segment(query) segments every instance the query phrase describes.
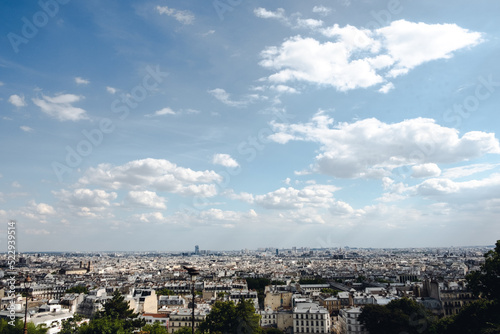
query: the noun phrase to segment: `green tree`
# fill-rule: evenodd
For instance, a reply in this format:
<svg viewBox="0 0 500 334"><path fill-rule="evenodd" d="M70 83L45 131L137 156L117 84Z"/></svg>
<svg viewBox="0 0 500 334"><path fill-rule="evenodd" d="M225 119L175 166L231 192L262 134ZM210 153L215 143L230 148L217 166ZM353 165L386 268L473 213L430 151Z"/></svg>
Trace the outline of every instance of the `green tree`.
<svg viewBox="0 0 500 334"><path fill-rule="evenodd" d="M70 288L65 291L67 293L81 293L88 294L89 292L87 287L85 286L75 286L71 288Z"/></svg>
<svg viewBox="0 0 500 334"><path fill-rule="evenodd" d="M104 310L98 312L92 320L87 324L83 324L78 329L78 334L95 334L104 333L108 334L121 333L119 334L133 333L145 325L145 321L138 318L138 314L134 313L129 307L129 303L125 301L124 297L117 291L115 291L112 298L104 304Z"/></svg>
<svg viewBox="0 0 500 334"><path fill-rule="evenodd" d="M5 319L0 319L0 333L5 334L22 334L24 331L24 320L16 319L13 324ZM32 322L28 322L27 325L28 334L46 334L48 330L45 326L39 325L35 326Z"/></svg>
<svg viewBox="0 0 500 334"><path fill-rule="evenodd" d="M407 298L395 299L385 306L377 305L365 305L359 319L371 334L398 334L404 332L410 334L416 334L431 333L431 327L435 321L431 313L423 306L414 301Z"/></svg>
<svg viewBox="0 0 500 334"><path fill-rule="evenodd" d="M164 288L156 290L156 295L175 295L175 291L174 293L173 291L166 288Z"/></svg>
<svg viewBox="0 0 500 334"><path fill-rule="evenodd" d="M437 322L435 326L435 333L444 334L477 334L500 333L500 309L497 302L489 301L484 299L480 299L464 307L458 314L448 318L444 318Z"/></svg>
<svg viewBox="0 0 500 334"><path fill-rule="evenodd" d="M200 324L199 329L200 333L223 334L260 334L260 316L255 313L255 308L250 300L242 300L236 305L231 301L216 301L213 306L211 311L207 316L205 320Z"/></svg>
<svg viewBox="0 0 500 334"><path fill-rule="evenodd" d="M78 332L78 326L79 328L78 322L82 320L84 318L76 313L73 317L62 321L62 327L60 332L58 333L63 334L73 334Z"/></svg>
<svg viewBox="0 0 500 334"><path fill-rule="evenodd" d="M463 308L460 313L448 319L443 319L438 322L435 327L435 332L441 334L449 334L453 333L462 334L475 333L479 334L500 333L500 239L496 243L494 250L489 251L484 255L485 259L485 263L481 266L479 271L472 272L466 276L468 286L476 296L482 298L471 303Z"/></svg>
<svg viewBox="0 0 500 334"><path fill-rule="evenodd" d="M181 328L173 333L178 334L191 334L192 332L192 328L190 327L181 327Z"/></svg>
<svg viewBox="0 0 500 334"><path fill-rule="evenodd" d="M484 255L485 259L485 263L481 267L480 271L476 271L471 273L466 276L468 287L478 296L480 295L484 298L495 301L500 302L500 240L497 240L495 249L488 252Z"/></svg>
<svg viewBox="0 0 500 334"><path fill-rule="evenodd" d="M166 327L159 322L155 322L154 324L148 324L143 327L141 333L148 334L168 334ZM191 329L189 329L189 333L181 333L184 334L191 334ZM178 331L174 332L177 333Z"/></svg>

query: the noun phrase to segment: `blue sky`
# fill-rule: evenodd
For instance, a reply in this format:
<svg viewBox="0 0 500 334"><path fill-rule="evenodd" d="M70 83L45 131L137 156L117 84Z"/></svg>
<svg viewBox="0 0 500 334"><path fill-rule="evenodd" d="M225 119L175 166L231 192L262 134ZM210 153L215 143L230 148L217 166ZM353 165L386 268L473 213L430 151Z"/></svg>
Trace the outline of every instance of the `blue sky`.
<svg viewBox="0 0 500 334"><path fill-rule="evenodd" d="M500 128L499 3L458 1L288 1L111 1L44 0L1 3L0 66L0 218L4 223L2 244L6 245L7 221L16 219L18 251L101 250L192 250L197 243L201 249L215 250L266 247L412 247L492 244L499 238L500 194Z"/></svg>

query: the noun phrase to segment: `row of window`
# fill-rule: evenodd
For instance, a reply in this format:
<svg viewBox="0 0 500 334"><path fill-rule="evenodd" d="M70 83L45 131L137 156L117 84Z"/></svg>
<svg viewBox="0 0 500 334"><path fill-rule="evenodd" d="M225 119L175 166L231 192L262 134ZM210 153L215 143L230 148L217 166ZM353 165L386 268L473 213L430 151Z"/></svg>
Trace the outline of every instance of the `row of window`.
<svg viewBox="0 0 500 334"><path fill-rule="evenodd" d="M301 320L299 325L299 320L296 320L296 326L304 326L304 320ZM322 326L324 325L324 321L322 320L320 321L316 320L316 326ZM305 326L309 326L309 322L307 319L305 322ZM314 321L311 320L310 326L314 326Z"/></svg>
<svg viewBox="0 0 500 334"><path fill-rule="evenodd" d="M323 314L294 314L294 318L299 319L322 319L324 318Z"/></svg>

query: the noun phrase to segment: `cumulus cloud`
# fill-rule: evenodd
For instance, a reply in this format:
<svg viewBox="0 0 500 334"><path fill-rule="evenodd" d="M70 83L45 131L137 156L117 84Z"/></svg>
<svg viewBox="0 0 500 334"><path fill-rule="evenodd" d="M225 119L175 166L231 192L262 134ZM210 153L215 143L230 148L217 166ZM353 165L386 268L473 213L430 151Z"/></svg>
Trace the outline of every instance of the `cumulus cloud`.
<svg viewBox="0 0 500 334"><path fill-rule="evenodd" d="M292 187L285 188L283 187L275 191L262 195L255 196L255 203L269 209L300 209L306 207L330 207L335 201L332 193L340 189L336 187L328 185L309 185L300 190Z"/></svg>
<svg viewBox="0 0 500 334"><path fill-rule="evenodd" d="M20 126L20 129L25 132L32 132L34 131L33 128L32 128L28 126Z"/></svg>
<svg viewBox="0 0 500 334"><path fill-rule="evenodd" d="M32 99L35 105L37 105L41 110L43 112L51 117L58 119L60 121L77 121L81 120L88 119L88 117L85 110L83 109L72 106L72 104L80 101L83 97L77 95L69 94L63 94L52 97L42 95L42 99L36 98Z"/></svg>
<svg viewBox="0 0 500 334"><path fill-rule="evenodd" d="M500 200L500 174L496 173L486 178L477 180L472 180L461 182L457 182L449 179L441 178L434 178L425 180L421 184L408 188L408 192L414 194L430 198L443 203L449 203L453 205L461 205L465 203L472 204L482 201L487 201L491 202Z"/></svg>
<svg viewBox="0 0 500 334"><path fill-rule="evenodd" d="M271 123L275 133L269 137L273 141L284 144L290 141L308 141L320 144L320 153L316 157L316 163L313 168L314 171L343 178L355 178L364 177L381 178L388 175L397 167L418 165L430 163L451 163L463 161L482 156L489 153L500 154L500 145L494 134L478 131L466 132L461 138L456 129L444 127L437 124L431 119L419 118L406 120L398 123L388 124L373 118L361 120L351 123L339 123L334 126L334 120L327 116L324 112L320 111L307 123L291 124Z"/></svg>
<svg viewBox="0 0 500 334"><path fill-rule="evenodd" d="M159 196L154 192L150 191L129 191L128 194L127 199L130 203L148 207L156 209L166 209L166 205L165 203L166 199Z"/></svg>
<svg viewBox="0 0 500 334"><path fill-rule="evenodd" d="M412 166L412 177L417 178L435 177L440 175L441 173L441 169L434 163L425 163L427 164L423 164Z"/></svg>
<svg viewBox="0 0 500 334"><path fill-rule="evenodd" d="M216 172L207 170L203 171L195 171L191 169L180 167L175 164L163 159L150 159L136 160L132 161L120 166L114 166L110 164L101 164L96 167L92 167L87 170L78 182L83 185L93 184L102 186L108 189L119 189L146 190L146 188L152 188L161 191L165 191L187 195L192 195L213 196L218 192L213 182L220 182L221 178Z"/></svg>
<svg viewBox="0 0 500 334"><path fill-rule="evenodd" d="M316 30L332 40L324 42L309 37L295 36L286 40L279 46L268 47L262 51L260 65L276 72L268 77L269 81L282 84L303 81L316 84L333 86L340 91L369 87L386 82L378 91L384 94L395 87L387 80L406 73L417 66L430 61L451 58L456 51L482 43L482 33L469 31L454 24L438 24L414 23L403 20L395 21L388 26L374 30L363 29L348 25L342 28L338 25L322 28L322 21L309 19L297 19L297 27L308 27Z"/></svg>
<svg viewBox="0 0 500 334"><path fill-rule="evenodd" d="M90 81L86 79L84 79L80 77L75 77L75 83L79 85L86 85L90 83Z"/></svg>
<svg viewBox="0 0 500 334"><path fill-rule="evenodd" d="M323 6L314 6L312 10L314 13L318 13L322 15L327 15L331 12L331 8L330 8Z"/></svg>
<svg viewBox="0 0 500 334"><path fill-rule="evenodd" d="M497 168L500 164L473 164L471 165L449 168L443 171L442 176L443 178L454 179L458 178L465 177L478 173L490 170Z"/></svg>
<svg viewBox="0 0 500 334"><path fill-rule="evenodd" d="M254 8L254 13L257 17L267 19L271 19L286 20L285 12L283 8L279 8L275 11L266 10L265 8L260 7L255 9Z"/></svg>
<svg viewBox="0 0 500 334"><path fill-rule="evenodd" d="M185 25L188 25L193 23L195 19L195 16L190 11L184 10L179 10L165 6L157 6L156 9L158 13L162 15L166 15L172 17L179 22Z"/></svg>
<svg viewBox="0 0 500 334"><path fill-rule="evenodd" d="M27 104L25 101L25 97L23 96L18 95L14 94L9 97L8 102L17 107L23 107L27 105Z"/></svg>
<svg viewBox="0 0 500 334"><path fill-rule="evenodd" d="M107 92L111 94L115 94L117 91L117 89L109 86L106 87Z"/></svg>
<svg viewBox="0 0 500 334"><path fill-rule="evenodd" d="M213 158L212 159L212 163L217 165L221 165L225 167L227 167L234 168L239 166L238 162L232 158L229 154L214 154Z"/></svg>
<svg viewBox="0 0 500 334"><path fill-rule="evenodd" d="M98 208L103 207L107 207L111 206L112 202L117 198L117 192L107 192L101 189L94 189L94 190L83 188L79 188L70 191L66 190L62 190L58 192L54 192L54 195L59 198L62 202L75 207Z"/></svg>

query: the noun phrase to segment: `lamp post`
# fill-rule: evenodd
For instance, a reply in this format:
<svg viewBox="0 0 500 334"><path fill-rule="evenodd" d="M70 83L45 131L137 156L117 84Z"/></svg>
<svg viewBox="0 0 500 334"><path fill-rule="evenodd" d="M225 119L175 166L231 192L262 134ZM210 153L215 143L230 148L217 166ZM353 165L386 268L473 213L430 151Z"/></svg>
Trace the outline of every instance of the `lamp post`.
<svg viewBox="0 0 500 334"><path fill-rule="evenodd" d="M29 275L29 273L24 281L24 285L26 297L25 315L24 324L24 332L22 333L26 334L28 333L27 328L27 321L28 305L28 301L29 289L32 281Z"/></svg>
<svg viewBox="0 0 500 334"><path fill-rule="evenodd" d="M199 275L199 271L197 270L193 267L188 267L184 266L184 269L186 269L191 277L192 287L192 314L191 318L192 322L192 334L196 333L195 332L195 283L194 285L195 276Z"/></svg>

